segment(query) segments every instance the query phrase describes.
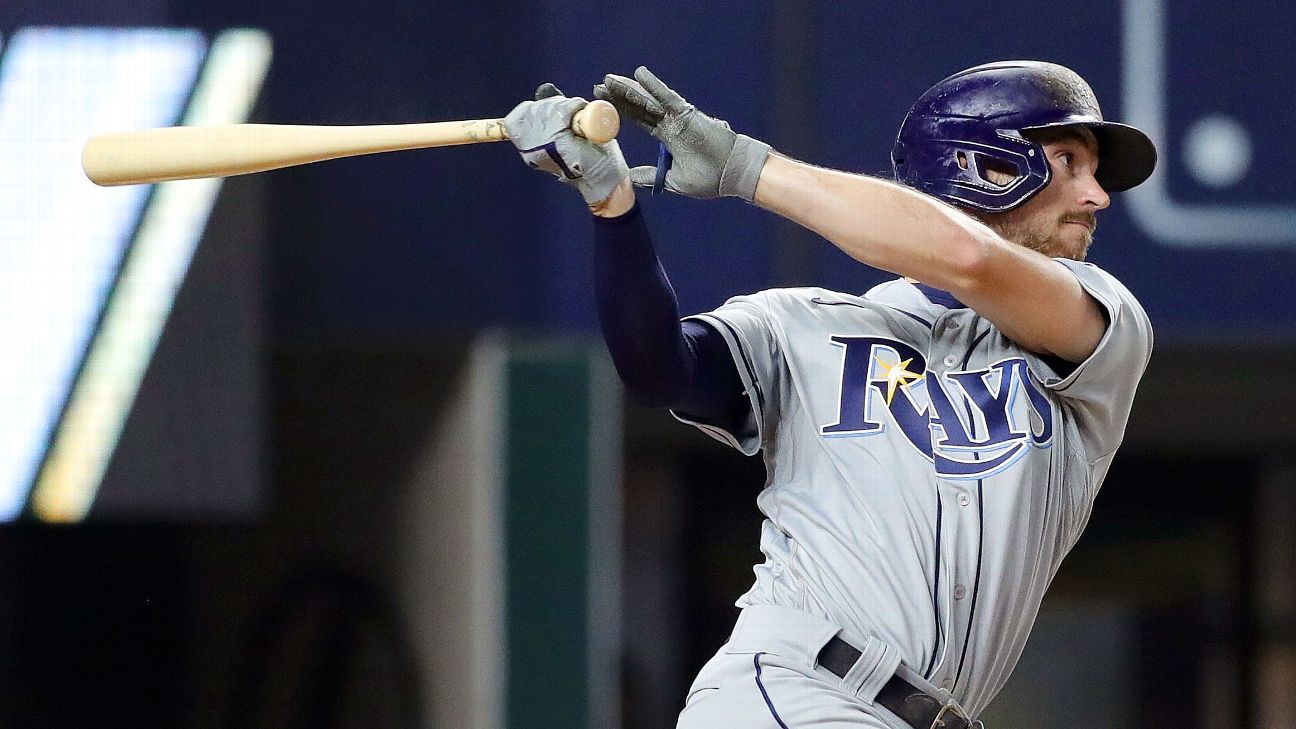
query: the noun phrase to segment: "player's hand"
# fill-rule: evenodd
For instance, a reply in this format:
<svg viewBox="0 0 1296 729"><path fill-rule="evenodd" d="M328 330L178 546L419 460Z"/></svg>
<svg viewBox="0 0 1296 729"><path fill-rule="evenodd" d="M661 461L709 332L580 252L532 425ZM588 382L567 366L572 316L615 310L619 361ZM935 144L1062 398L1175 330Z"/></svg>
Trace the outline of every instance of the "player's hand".
<svg viewBox="0 0 1296 729"><path fill-rule="evenodd" d="M616 75L607 75L603 83L594 87L594 95L613 104L621 114L632 119L664 144L674 159L665 179L666 189L686 196L703 199L724 196L737 196L752 201L760 174L770 150L769 145L747 136L734 133L727 122L713 118L701 112L662 82L644 66L636 69L634 79ZM654 183L655 167L635 167L629 172L635 185L650 186Z"/></svg>
<svg viewBox="0 0 1296 729"><path fill-rule="evenodd" d="M605 201L630 172L615 139L600 146L576 135L570 129L572 117L589 103L585 99L564 97L559 89L551 83L545 83L535 91L535 100L522 102L505 117L504 122L510 139L530 167L552 173L562 181L575 186L589 205L594 206Z"/></svg>

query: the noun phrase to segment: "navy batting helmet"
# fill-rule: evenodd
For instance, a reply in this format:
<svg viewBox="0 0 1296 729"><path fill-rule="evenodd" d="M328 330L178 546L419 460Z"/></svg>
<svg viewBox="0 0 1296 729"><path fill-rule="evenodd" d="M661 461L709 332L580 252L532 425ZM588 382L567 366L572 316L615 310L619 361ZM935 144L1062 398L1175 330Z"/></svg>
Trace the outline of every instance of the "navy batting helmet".
<svg viewBox="0 0 1296 729"><path fill-rule="evenodd" d="M1080 75L1061 65L1035 61L1000 61L964 70L939 82L917 100L902 123L891 157L896 179L953 204L989 212L1002 212L1020 205L1046 186L1052 175L1041 145L1026 138L1022 132L1057 127L1085 127L1092 131L1098 141L1100 162L1095 178L1109 192L1125 191L1148 179L1156 164L1156 149L1145 133L1129 125L1104 120L1094 93ZM997 184L985 175L986 168L1005 169L1017 171L1007 184Z"/></svg>

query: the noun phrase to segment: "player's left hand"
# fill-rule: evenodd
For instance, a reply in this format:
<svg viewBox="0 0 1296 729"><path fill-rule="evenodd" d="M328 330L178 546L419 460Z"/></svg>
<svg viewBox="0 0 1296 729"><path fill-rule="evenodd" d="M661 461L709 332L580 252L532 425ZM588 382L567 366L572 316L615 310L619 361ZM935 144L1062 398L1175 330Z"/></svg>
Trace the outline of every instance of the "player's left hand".
<svg viewBox="0 0 1296 729"><path fill-rule="evenodd" d="M724 196L737 196L752 201L762 167L770 151L769 145L733 131L728 123L704 114L665 84L646 68L641 66L636 70L634 79L612 74L606 76L603 84L595 86L594 95L613 104L621 114L629 117L663 143L674 159L665 179L666 189L691 197L707 199ZM634 184L642 186L653 186L656 170L652 167L635 167L630 174Z"/></svg>
<svg viewBox="0 0 1296 729"><path fill-rule="evenodd" d="M576 135L570 129L572 117L589 103L585 99L565 97L553 83L545 83L538 88L532 101L522 102L505 117L504 124L511 140L528 166L551 173L563 182L574 185L589 205L594 206L607 200L620 183L628 177L629 170L616 140L599 145Z"/></svg>

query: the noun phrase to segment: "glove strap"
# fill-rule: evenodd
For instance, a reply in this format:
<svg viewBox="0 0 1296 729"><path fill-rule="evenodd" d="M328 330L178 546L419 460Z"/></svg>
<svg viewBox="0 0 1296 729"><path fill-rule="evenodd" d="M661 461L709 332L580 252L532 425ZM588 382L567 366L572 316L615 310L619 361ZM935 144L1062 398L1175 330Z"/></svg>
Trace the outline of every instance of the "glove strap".
<svg viewBox="0 0 1296 729"><path fill-rule="evenodd" d="M737 196L749 201L753 200L760 174L771 150L770 145L745 135L739 134L722 171L719 184L719 193L723 196Z"/></svg>

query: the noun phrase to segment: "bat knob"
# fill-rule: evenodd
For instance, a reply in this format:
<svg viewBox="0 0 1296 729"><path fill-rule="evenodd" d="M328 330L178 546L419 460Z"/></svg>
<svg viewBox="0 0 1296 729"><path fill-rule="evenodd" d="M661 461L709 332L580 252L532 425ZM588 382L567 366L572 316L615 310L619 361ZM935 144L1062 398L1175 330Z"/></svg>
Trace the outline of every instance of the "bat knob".
<svg viewBox="0 0 1296 729"><path fill-rule="evenodd" d="M577 135L597 144L601 144L614 140L619 132L619 116L614 106L609 102L602 100L595 100L587 105L575 114L572 120L571 130Z"/></svg>

